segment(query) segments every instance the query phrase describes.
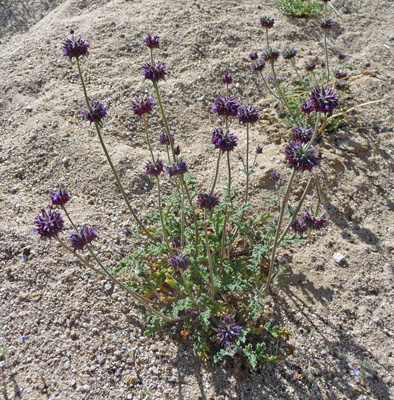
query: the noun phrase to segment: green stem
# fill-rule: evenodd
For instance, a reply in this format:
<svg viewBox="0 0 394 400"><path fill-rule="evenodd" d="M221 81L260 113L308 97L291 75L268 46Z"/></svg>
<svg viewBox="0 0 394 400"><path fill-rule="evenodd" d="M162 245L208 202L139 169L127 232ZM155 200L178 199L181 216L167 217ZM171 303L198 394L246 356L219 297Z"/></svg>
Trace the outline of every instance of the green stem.
<svg viewBox="0 0 394 400"><path fill-rule="evenodd" d="M266 293L270 286L272 278L275 259L277 247L279 242L279 235L283 219L284 213L288 199L291 189L292 183L296 173L296 169L293 168L291 173L285 193L282 202L277 228L274 241L272 252L267 281L264 288L263 287L259 290L264 294Z"/></svg>
<svg viewBox="0 0 394 400"><path fill-rule="evenodd" d="M147 119L145 115L143 116L144 124L144 128L146 136L149 149L149 150L151 154L152 160L154 164L155 165L156 165L154 157L153 152L150 141L147 128Z"/></svg>
<svg viewBox="0 0 394 400"><path fill-rule="evenodd" d="M207 212L208 211L204 210L204 224L205 240L207 252L208 261L209 265L209 270L211 287L210 294L212 299L214 298L215 292L214 281L212 260L210 250L208 237L207 222Z"/></svg>
<svg viewBox="0 0 394 400"><path fill-rule="evenodd" d="M321 113L319 111L316 116L316 121L313 135L312 135L311 139L307 145L305 150L308 150L309 148L313 143L315 139L318 132L318 128L321 117Z"/></svg>
<svg viewBox="0 0 394 400"><path fill-rule="evenodd" d="M270 94L278 100L280 101L280 97L279 97L270 89L265 80L263 74L262 76L262 72L260 70L260 74L262 78L263 82L264 85L268 92L269 90Z"/></svg>
<svg viewBox="0 0 394 400"><path fill-rule="evenodd" d="M291 62L294 70L295 70L296 73L298 78L300 81L302 85L303 87L304 85L304 81L299 74L298 69L295 65L294 60L292 59L290 59Z"/></svg>
<svg viewBox="0 0 394 400"><path fill-rule="evenodd" d="M196 245L195 249L196 253L195 256L197 259L198 253L198 247L199 235L197 219L195 214L194 209L191 198L189 190L187 185L186 182L183 182L183 186L185 189L188 200L189 203L192 209L193 217L195 228L195 235L196 233L195 241Z"/></svg>
<svg viewBox="0 0 394 400"><path fill-rule="evenodd" d="M215 175L214 180L210 194L211 195L212 195L216 185L218 176L219 169L219 165L222 152L219 148L219 152L217 160Z"/></svg>
<svg viewBox="0 0 394 400"><path fill-rule="evenodd" d="M170 132L169 126L166 118L159 91L157 82L156 81L152 81L156 93L157 99L161 113L162 117L166 130L170 144L171 149L174 161L175 163L176 161L176 157L174 149L174 143L172 138Z"/></svg>
<svg viewBox="0 0 394 400"><path fill-rule="evenodd" d="M246 188L245 203L249 202L248 201L249 180L249 123L247 123L247 138L246 157Z"/></svg>
<svg viewBox="0 0 394 400"><path fill-rule="evenodd" d="M163 215L161 201L161 189L159 177L157 175L156 180L157 180L158 194L158 204L160 216L161 223L163 231L165 241L167 249L171 255L171 248L168 241L167 231L164 220Z"/></svg>
<svg viewBox="0 0 394 400"><path fill-rule="evenodd" d="M266 37L268 51L270 48L269 41L268 28L265 28L266 32Z"/></svg>
<svg viewBox="0 0 394 400"><path fill-rule="evenodd" d="M318 214L321 202L321 194L319 181L317 176L314 176L315 183L318 200L318 202L317 204L315 213L317 217Z"/></svg>
<svg viewBox="0 0 394 400"><path fill-rule="evenodd" d="M293 117L292 111L291 110L285 97L283 94L276 76L274 65L275 60L271 60L270 65L271 63L271 68L273 73L274 79L274 84L277 89L278 92L285 105L286 106L291 117Z"/></svg>
<svg viewBox="0 0 394 400"><path fill-rule="evenodd" d="M154 238L147 230L137 216L131 206L124 191L123 187L116 171L110 157L103 140L100 130L98 122L94 122L98 136L108 162L114 175L117 182L118 186L127 205L129 209L135 220L140 227L147 235L153 242L158 241L158 239ZM77 62L78 70L83 89L86 102L89 111L91 111L89 100L86 89L78 58L77 57Z"/></svg>
<svg viewBox="0 0 394 400"><path fill-rule="evenodd" d="M181 210L181 238L182 248L184 248L185 244L185 235L184 231L185 227L185 216L184 212L185 194L184 186L183 184L181 176L179 179L180 180L180 184L182 191Z"/></svg>
<svg viewBox="0 0 394 400"><path fill-rule="evenodd" d="M65 213L68 219L76 231L78 232L78 230L76 226L73 222L66 209L64 206L65 205L61 205L61 207Z"/></svg>

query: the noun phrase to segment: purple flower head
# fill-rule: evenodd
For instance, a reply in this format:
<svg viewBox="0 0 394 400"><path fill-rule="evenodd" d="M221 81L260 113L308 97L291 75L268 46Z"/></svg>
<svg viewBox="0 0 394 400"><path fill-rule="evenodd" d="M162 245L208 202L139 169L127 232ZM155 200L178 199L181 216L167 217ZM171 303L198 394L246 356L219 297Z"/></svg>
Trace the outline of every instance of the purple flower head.
<svg viewBox="0 0 394 400"><path fill-rule="evenodd" d="M306 114L310 114L311 113L315 110L313 105L312 105L311 101L306 101L304 99L301 105L301 111Z"/></svg>
<svg viewBox="0 0 394 400"><path fill-rule="evenodd" d="M151 49L158 48L160 44L160 40L159 36L156 36L152 37L149 33L145 40L146 45Z"/></svg>
<svg viewBox="0 0 394 400"><path fill-rule="evenodd" d="M229 130L225 131L221 128L217 129L214 129L212 133L212 143L224 153L225 152L232 151L237 145L238 137L232 134L230 134Z"/></svg>
<svg viewBox="0 0 394 400"><path fill-rule="evenodd" d="M85 107L81 113L84 119L85 119L91 122L89 123L96 122L100 124L101 124L102 119L107 116L107 110L101 102L97 101L91 101L89 102L90 106L90 111L89 108Z"/></svg>
<svg viewBox="0 0 394 400"><path fill-rule="evenodd" d="M74 251L78 250L82 250L85 246L92 242L97 236L94 232L99 229L97 227L89 228L89 227L85 225L76 233L71 234L68 239L69 242Z"/></svg>
<svg viewBox="0 0 394 400"><path fill-rule="evenodd" d="M158 156L154 164L150 159L147 163L145 167L147 174L155 176L159 176L163 170L164 165L162 161L161 161Z"/></svg>
<svg viewBox="0 0 394 400"><path fill-rule="evenodd" d="M339 106L339 97L337 93L333 91L329 85L326 89L323 85L322 87L318 87L312 90L310 97L310 100L316 112L321 112L325 114L331 114L334 109Z"/></svg>
<svg viewBox="0 0 394 400"><path fill-rule="evenodd" d="M265 61L262 59L252 62L251 67L253 71L253 72L257 72L262 71L265 67Z"/></svg>
<svg viewBox="0 0 394 400"><path fill-rule="evenodd" d="M337 56L339 60L343 60L347 58L347 57L346 53L342 52L339 52Z"/></svg>
<svg viewBox="0 0 394 400"><path fill-rule="evenodd" d="M275 20L273 18L266 16L262 16L264 17L260 18L260 22L261 26L267 29L273 28Z"/></svg>
<svg viewBox="0 0 394 400"><path fill-rule="evenodd" d="M166 145L170 144L169 138L167 134L168 133L164 133L158 136L157 137L158 141L162 144L166 144ZM176 141L175 140L174 136L175 135L171 134L172 142Z"/></svg>
<svg viewBox="0 0 394 400"><path fill-rule="evenodd" d="M334 25L334 21L331 18L327 17L322 17L324 18L319 18L317 21L317 25L319 25L321 29L328 30L332 29Z"/></svg>
<svg viewBox="0 0 394 400"><path fill-rule="evenodd" d="M89 44L82 39L80 38L76 39L73 35L71 39L65 39L62 44L63 51L63 55L69 57L70 59L88 55ZM75 31L71 31L72 36L74 32Z"/></svg>
<svg viewBox="0 0 394 400"><path fill-rule="evenodd" d="M281 177L280 173L277 173L273 171L272 173L271 171L271 178L275 183L279 181Z"/></svg>
<svg viewBox="0 0 394 400"><path fill-rule="evenodd" d="M313 129L305 127L306 126L298 126L300 127L296 127L291 130L291 140L295 142L305 143L309 143L312 137L314 132Z"/></svg>
<svg viewBox="0 0 394 400"><path fill-rule="evenodd" d="M218 113L218 115L225 116L236 116L239 108L240 106L239 102L236 98L232 97L226 98L227 97L222 97L218 95L214 104L212 111L214 111Z"/></svg>
<svg viewBox="0 0 394 400"><path fill-rule="evenodd" d="M240 122L241 123L245 123L254 124L259 119L260 113L259 109L253 106L244 106L239 108L237 117Z"/></svg>
<svg viewBox="0 0 394 400"><path fill-rule="evenodd" d="M185 270L187 267L189 263L189 256L188 254L184 255L185 256L179 255L173 256L170 258L168 260L174 269L180 269Z"/></svg>
<svg viewBox="0 0 394 400"><path fill-rule="evenodd" d="M186 172L188 171L186 163L184 160L180 160L182 161L179 161L166 168L166 173L170 175L170 177L172 177L176 175L182 175Z"/></svg>
<svg viewBox="0 0 394 400"><path fill-rule="evenodd" d="M280 54L280 52L279 51L272 48L268 48L262 55L262 59L267 62L268 61L276 61L278 58Z"/></svg>
<svg viewBox="0 0 394 400"><path fill-rule="evenodd" d="M263 152L263 147L262 147L259 145L258 145L255 151L256 154L259 155L257 154L262 154Z"/></svg>
<svg viewBox="0 0 394 400"><path fill-rule="evenodd" d="M327 218L314 216L310 211L306 210L304 212L299 219L301 223L309 228L309 229L314 230L319 230L328 226L329 222Z"/></svg>
<svg viewBox="0 0 394 400"><path fill-rule="evenodd" d="M152 105L155 99L156 98L144 97L140 97L138 94L135 99L132 103L132 105L131 109L136 115L141 116L145 114L145 113L149 113L152 109Z"/></svg>
<svg viewBox="0 0 394 400"><path fill-rule="evenodd" d="M224 344L227 348L239 337L242 327L235 324L234 317L230 314L224 318L224 322L218 325L218 331L217 336L221 344Z"/></svg>
<svg viewBox="0 0 394 400"><path fill-rule="evenodd" d="M315 60L311 60L305 64L305 70L309 72L314 70L316 67L316 65Z"/></svg>
<svg viewBox="0 0 394 400"><path fill-rule="evenodd" d="M205 209L206 210L211 210L216 206L218 205L220 201L219 202L220 195L216 194L218 193L212 194L211 194L202 193L198 194L198 200L197 200L201 208Z"/></svg>
<svg viewBox="0 0 394 400"><path fill-rule="evenodd" d="M347 89L349 85L346 81L340 80L341 81L336 80L334 85L335 89L340 90L340 91L343 90Z"/></svg>
<svg viewBox="0 0 394 400"><path fill-rule="evenodd" d="M222 78L221 79L222 83L226 85L228 85L232 83L233 82L233 78L232 77L228 72L229 71L225 71L225 72Z"/></svg>
<svg viewBox="0 0 394 400"><path fill-rule="evenodd" d="M249 55L250 60L253 61L257 60L258 58L258 53L256 52L251 52Z"/></svg>
<svg viewBox="0 0 394 400"><path fill-rule="evenodd" d="M49 209L48 213L43 209L41 209L42 215L35 218L34 223L37 227L32 232L39 234L43 238L50 238L55 236L62 231L64 223L60 213L56 211Z"/></svg>
<svg viewBox="0 0 394 400"><path fill-rule="evenodd" d="M272 76L268 76L266 79L267 82L273 85L275 85L275 80ZM278 77L277 78L276 82L279 84L282 82L282 78Z"/></svg>
<svg viewBox="0 0 394 400"><path fill-rule="evenodd" d="M50 194L50 198L52 203L52 205L62 206L67 203L70 199L71 196L70 195L67 191L59 187L58 191L54 193Z"/></svg>
<svg viewBox="0 0 394 400"><path fill-rule="evenodd" d="M350 376L359 376L360 374L360 370L359 366L354 366L356 367L351 368L350 372Z"/></svg>
<svg viewBox="0 0 394 400"><path fill-rule="evenodd" d="M312 146L308 147L308 144L298 142L294 142L290 141L285 149L285 155L289 165L299 171L303 172L307 170L311 171L313 167L320 165L321 159L321 155L317 153Z"/></svg>
<svg viewBox="0 0 394 400"><path fill-rule="evenodd" d="M174 149L174 153L176 156L180 155L181 151L180 147L178 144Z"/></svg>
<svg viewBox="0 0 394 400"><path fill-rule="evenodd" d="M180 237L174 237L171 243L171 246L175 249L181 247L181 241Z"/></svg>
<svg viewBox="0 0 394 400"><path fill-rule="evenodd" d="M153 62L153 65L149 63L147 63L141 67L142 71L142 74L145 78L146 79L157 82L162 79L166 80L165 79L165 75L167 74L165 62Z"/></svg>
<svg viewBox="0 0 394 400"><path fill-rule="evenodd" d="M343 79L343 78L347 77L347 73L344 71L339 70L335 70L334 73L335 78L339 79Z"/></svg>
<svg viewBox="0 0 394 400"><path fill-rule="evenodd" d="M282 53L282 57L287 60L294 58L297 53L297 50L295 48L291 47L287 47Z"/></svg>
<svg viewBox="0 0 394 400"><path fill-rule="evenodd" d="M291 228L295 233L301 234L307 231L309 228L305 225L298 219L297 219L292 223Z"/></svg>

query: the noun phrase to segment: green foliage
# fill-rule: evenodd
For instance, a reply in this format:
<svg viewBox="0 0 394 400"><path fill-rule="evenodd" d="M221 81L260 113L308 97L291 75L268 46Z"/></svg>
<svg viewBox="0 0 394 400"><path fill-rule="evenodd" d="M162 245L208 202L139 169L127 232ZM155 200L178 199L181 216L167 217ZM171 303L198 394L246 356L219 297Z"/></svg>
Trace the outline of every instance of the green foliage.
<svg viewBox="0 0 394 400"><path fill-rule="evenodd" d="M316 17L322 15L323 11L323 2L318 0L277 0L277 6L280 11L286 15L294 17Z"/></svg>

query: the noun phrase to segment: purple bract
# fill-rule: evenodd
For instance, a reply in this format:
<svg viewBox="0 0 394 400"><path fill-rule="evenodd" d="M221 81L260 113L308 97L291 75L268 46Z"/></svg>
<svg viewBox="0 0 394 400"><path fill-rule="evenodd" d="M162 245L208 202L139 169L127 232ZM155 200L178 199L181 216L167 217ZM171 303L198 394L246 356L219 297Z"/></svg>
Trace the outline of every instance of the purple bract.
<svg viewBox="0 0 394 400"><path fill-rule="evenodd" d="M304 212L299 219L301 224L308 227L309 229L314 230L319 230L328 226L329 222L327 218L314 216L309 210L305 210Z"/></svg>
<svg viewBox="0 0 394 400"><path fill-rule="evenodd" d="M249 55L250 60L253 61L257 60L258 58L258 53L256 52L251 52Z"/></svg>
<svg viewBox="0 0 394 400"><path fill-rule="evenodd" d="M147 174L154 176L159 176L163 170L164 165L162 161L161 161L158 156L154 164L150 159L147 163L145 167Z"/></svg>
<svg viewBox="0 0 394 400"><path fill-rule="evenodd" d="M312 101L306 101L304 99L301 105L301 111L306 114L309 114L313 112L314 111L314 107L311 102Z"/></svg>
<svg viewBox="0 0 394 400"><path fill-rule="evenodd" d="M298 219L297 219L292 223L291 228L295 233L301 234L307 231L309 228L305 225Z"/></svg>
<svg viewBox="0 0 394 400"><path fill-rule="evenodd" d="M182 175L186 172L188 171L187 166L185 161L181 160L182 161L179 161L166 168L166 173L170 175L170 177L172 177L176 175Z"/></svg>
<svg viewBox="0 0 394 400"><path fill-rule="evenodd" d="M259 109L251 105L249 106L244 106L239 108L238 112L237 117L240 122L240 123L253 124L258 121L260 114L260 113Z"/></svg>
<svg viewBox="0 0 394 400"><path fill-rule="evenodd" d="M71 196L70 195L67 191L59 187L58 191L54 193L50 194L50 198L53 206L54 205L61 206L65 204L69 201Z"/></svg>
<svg viewBox="0 0 394 400"><path fill-rule="evenodd" d="M339 60L343 60L346 59L347 56L346 53L342 52L339 52L338 55L337 54Z"/></svg>
<svg viewBox="0 0 394 400"><path fill-rule="evenodd" d="M70 59L73 58L77 58L83 56L88 56L89 44L82 39L80 38L76 39L73 35L71 39L65 39L62 44L63 51L63 55L69 57Z"/></svg>
<svg viewBox="0 0 394 400"><path fill-rule="evenodd" d="M343 79L343 78L347 77L347 73L344 71L339 70L335 70L334 73L335 78L339 79Z"/></svg>
<svg viewBox="0 0 394 400"><path fill-rule="evenodd" d="M287 47L282 53L282 57L287 60L294 58L297 53L297 50L295 48L291 47Z"/></svg>
<svg viewBox="0 0 394 400"><path fill-rule="evenodd" d="M322 17L324 18L319 18L317 21L317 23L320 27L321 28L325 30L329 30L333 28L334 24L334 22L331 18L327 17Z"/></svg>
<svg viewBox="0 0 394 400"><path fill-rule="evenodd" d="M88 226L84 226L76 233L74 233L69 236L68 240L70 244L74 251L79 250L81 250L87 245L94 240L97 236L94 232L99 229L97 227L89 228Z"/></svg>
<svg viewBox="0 0 394 400"><path fill-rule="evenodd" d="M280 54L280 52L279 51L272 48L268 48L262 55L262 59L267 62L268 61L273 61L277 60Z"/></svg>
<svg viewBox="0 0 394 400"><path fill-rule="evenodd" d="M102 119L107 116L107 110L101 102L97 101L91 101L89 102L90 106L90 109L86 107L84 109L81 113L82 116L91 123L94 122L101 124Z"/></svg>
<svg viewBox="0 0 394 400"><path fill-rule="evenodd" d="M279 173L277 173L273 171L272 173L271 171L271 178L275 183L279 181L281 177L281 174Z"/></svg>
<svg viewBox="0 0 394 400"><path fill-rule="evenodd" d="M167 74L165 62L153 62L153 66L151 63L147 63L141 67L142 71L142 74L145 78L146 79L157 82L162 79L165 79L165 75Z"/></svg>
<svg viewBox="0 0 394 400"><path fill-rule="evenodd" d="M175 255L177 256L173 256L170 258L168 260L174 269L180 269L185 270L187 267L189 263L189 255L183 255L185 256L179 255Z"/></svg>
<svg viewBox="0 0 394 400"><path fill-rule="evenodd" d="M262 154L263 152L263 147L262 147L258 145L255 151L256 154Z"/></svg>
<svg viewBox="0 0 394 400"><path fill-rule="evenodd" d="M260 23L262 27L269 29L273 27L275 22L274 18L272 18L268 16L262 16L264 17L260 18Z"/></svg>
<svg viewBox="0 0 394 400"><path fill-rule="evenodd" d="M229 71L226 71L221 79L222 83L228 85L232 83L233 82L233 78L232 77L228 72Z"/></svg>
<svg viewBox="0 0 394 400"><path fill-rule="evenodd" d="M217 336L221 344L223 344L227 347L235 341L239 337L242 327L235 324L234 317L230 314L224 318L224 322L218 325L218 331Z"/></svg>
<svg viewBox="0 0 394 400"><path fill-rule="evenodd" d="M237 145L238 137L232 134L230 134L229 130L225 131L221 128L217 129L214 129L212 133L212 143L224 153L225 152L232 151Z"/></svg>
<svg viewBox="0 0 394 400"><path fill-rule="evenodd" d="M321 155L317 153L312 146L308 146L308 144L298 142L294 142L290 141L285 149L285 155L289 165L299 171L303 172L307 170L311 171L316 166L320 165L321 159Z"/></svg>
<svg viewBox="0 0 394 400"><path fill-rule="evenodd" d="M330 86L326 87L322 86L323 87L318 87L312 90L310 97L311 104L312 104L316 112L321 112L325 114L331 114L334 109L339 106L339 97L337 93L333 91Z"/></svg>
<svg viewBox="0 0 394 400"><path fill-rule="evenodd" d="M42 215L35 218L34 223L37 227L32 231L38 234L43 238L50 238L55 236L62 231L64 223L60 213L56 211L52 211L51 209L47 212L43 209L41 209Z"/></svg>
<svg viewBox="0 0 394 400"><path fill-rule="evenodd" d="M136 115L141 116L145 114L145 113L149 113L152 109L152 105L155 98L146 97L142 97L138 95L137 95L135 99L132 103L132 105L131 109Z"/></svg>
<svg viewBox="0 0 394 400"><path fill-rule="evenodd" d="M311 60L305 64L305 70L309 72L314 70L316 67L316 65L315 60Z"/></svg>
<svg viewBox="0 0 394 400"><path fill-rule="evenodd" d="M312 137L314 132L312 128L308 128L304 126L300 126L293 128L291 131L291 140L295 142L305 143L309 143Z"/></svg>
<svg viewBox="0 0 394 400"><path fill-rule="evenodd" d="M265 61L262 59L256 61L251 64L251 69L252 67L253 72L257 72L263 70L265 67Z"/></svg>
<svg viewBox="0 0 394 400"><path fill-rule="evenodd" d="M170 142L167 133L160 134L162 135L157 136L158 141L162 144L166 144L166 145L170 144ZM175 140L174 136L175 135L171 134L172 142L176 141Z"/></svg>
<svg viewBox="0 0 394 400"><path fill-rule="evenodd" d="M227 97L222 97L218 95L214 104L212 111L214 111L218 113L218 115L225 116L236 116L239 108L240 106L239 102L236 98L232 97L226 98Z"/></svg>
<svg viewBox="0 0 394 400"><path fill-rule="evenodd" d="M146 45L152 50L154 48L158 48L160 44L160 40L159 36L156 36L152 37L149 33L145 40Z"/></svg>
<svg viewBox="0 0 394 400"><path fill-rule="evenodd" d="M212 210L213 208L219 204L219 200L220 196L217 193L213 194L209 194L202 193L198 194L198 200L197 200L201 208L208 210Z"/></svg>

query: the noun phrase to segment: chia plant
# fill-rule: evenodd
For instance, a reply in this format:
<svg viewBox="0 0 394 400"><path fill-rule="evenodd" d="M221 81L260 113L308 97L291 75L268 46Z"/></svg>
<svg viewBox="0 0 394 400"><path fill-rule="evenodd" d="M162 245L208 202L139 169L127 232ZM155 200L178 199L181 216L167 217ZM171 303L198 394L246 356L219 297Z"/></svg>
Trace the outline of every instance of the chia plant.
<svg viewBox="0 0 394 400"><path fill-rule="evenodd" d="M277 255L280 245L300 241L305 232L319 231L328 225L328 220L319 214L320 200L320 186L315 172L323 161L316 142L326 120L339 105L340 98L331 86L317 86L310 91L309 99L298 105L298 113L304 112L315 123L313 128L300 124L292 126L291 139L284 150L283 159L287 161L289 174L273 172L271 176L274 183L279 207L276 219L266 210L259 212L254 209L250 181L256 164L265 150L259 145L255 145L254 158L251 163L251 127L259 126L261 113L260 109L231 95L231 86L235 79L227 70L221 77L221 87L227 91L225 95L218 93L211 109L218 117L217 125L209 128L204 139L218 153L212 184L206 185L206 178L199 184L188 161L182 154L182 143L175 146L175 135L171 131L160 88L168 74L167 66L154 58L161 45L159 36L149 36L144 40L150 52L150 60L141 67L141 75L152 88L155 96L138 96L132 101L130 110L142 124L149 158L141 168L156 186L158 202L157 210L151 210L140 218L132 207L104 141L102 132L107 118L112 117L104 104L89 97L81 67L90 47L84 40L73 38L63 41L63 52L77 68L85 101L81 119L89 121L87 128L93 127L122 196L139 230L135 234L144 240L144 248L132 251L120 264L120 268L128 269L130 281L122 282L101 258L94 247L101 235L99 228L91 224L77 227L66 207L72 196L66 189L61 187L49 196L51 204L48 210L44 208L34 222L34 232L44 240L54 240L94 273L108 279L146 309L147 334L160 330L168 324L176 324L191 336L197 353L204 358L215 352L214 360L218 362L225 357L243 354L252 369L260 362L278 362L282 356L268 354L265 341L270 339L260 331L265 318L262 297L268 296L285 264ZM251 52L252 70L261 73L267 61L271 64L273 76L268 79L276 91L277 100L284 102L292 122L296 106L288 104L280 86L283 81L275 75L274 64L281 53L269 47L268 32L274 25L273 18L265 17L259 21L266 30L268 49L257 64L258 55ZM234 190L233 175L234 153L238 149L239 137L235 135L233 125L236 120L247 129L237 134L246 137L245 155L240 157L246 177L244 190ZM290 206L291 192L298 175L309 175L308 182L295 206ZM265 321L264 329L269 336L287 338L291 332ZM159 113L166 132L152 132L148 124L150 115ZM304 207L305 201L313 186L317 195L317 203ZM223 162L226 171L224 188L217 188ZM283 53L286 60L292 59L297 51L290 48ZM151 137L157 138L158 154L154 155ZM170 191L162 190L163 182L169 182ZM293 212L287 217L285 211L289 209Z"/></svg>

